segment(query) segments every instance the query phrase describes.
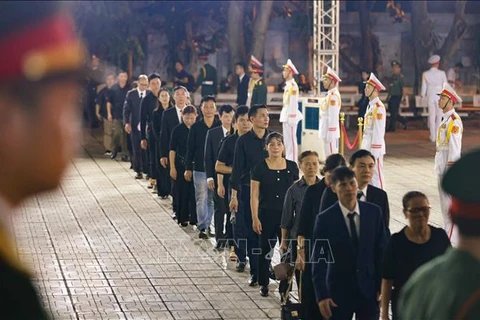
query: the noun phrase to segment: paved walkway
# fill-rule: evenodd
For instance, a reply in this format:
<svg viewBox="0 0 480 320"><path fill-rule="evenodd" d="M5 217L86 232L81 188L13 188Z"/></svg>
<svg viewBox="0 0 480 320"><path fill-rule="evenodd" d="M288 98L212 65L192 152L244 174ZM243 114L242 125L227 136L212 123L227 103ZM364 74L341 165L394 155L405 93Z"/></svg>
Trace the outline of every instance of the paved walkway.
<svg viewBox="0 0 480 320"><path fill-rule="evenodd" d="M90 134L84 134L84 151L73 163L59 191L34 198L24 206L14 219L14 229L20 258L34 270L38 285L47 308L56 319L278 319L280 306L275 284L271 285L271 298L260 298L257 287L252 289L247 286L247 273L239 274L234 271L234 263L228 262L227 253L215 253L212 242L199 240L191 227L182 229L170 218L171 210L170 201L157 199L146 187L146 180L136 181L127 163L113 161L102 156L101 143ZM442 222L439 210L435 178L432 172L434 147L427 139L427 131L406 130L387 135L388 155L385 160L387 190L389 195L392 215L391 230L396 233L405 223L401 209L401 198L405 192L415 189L426 192L433 206L432 223L440 226ZM470 129L464 136L465 150L479 144L480 128Z"/></svg>

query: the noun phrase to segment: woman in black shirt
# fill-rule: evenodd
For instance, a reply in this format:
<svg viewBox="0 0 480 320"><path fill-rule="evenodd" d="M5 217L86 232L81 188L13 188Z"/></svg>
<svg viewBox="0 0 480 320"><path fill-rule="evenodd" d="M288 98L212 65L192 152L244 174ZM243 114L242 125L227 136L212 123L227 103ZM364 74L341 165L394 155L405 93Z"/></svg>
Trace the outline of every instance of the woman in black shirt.
<svg viewBox="0 0 480 320"><path fill-rule="evenodd" d="M397 302L400 291L410 277L417 268L429 261L443 254L451 246L449 238L443 229L437 228L429 225L428 222L430 211L430 206L427 197L421 192L413 191L407 193L403 198L403 211L405 216L408 220L408 225L399 232L392 235L384 255L384 260L381 299L381 304L382 320L389 319L388 314L388 308L390 300L392 301L392 307L393 319L397 319Z"/></svg>
<svg viewBox="0 0 480 320"><path fill-rule="evenodd" d="M259 239L260 253L258 257L258 282L262 287L260 292L262 296L268 296L269 273L270 259L266 257L271 255L271 251L275 246L277 240L281 243L281 232L280 225L284 200L287 190L295 181L299 179L299 171L296 163L283 157L284 149L283 137L280 133L272 132L266 137L266 149L268 153L268 157L262 161L258 162L252 170L251 177L251 207L253 224L253 228L256 233L260 235Z"/></svg>
<svg viewBox="0 0 480 320"><path fill-rule="evenodd" d="M174 199L176 203L178 223L185 228L188 224L189 221L191 225L197 224L197 218L194 186L192 181L186 181L184 177L188 135L191 127L195 122L197 115L195 106L188 105L182 109L182 122L173 129L171 136L169 157L170 167L170 176L175 182L175 195Z"/></svg>

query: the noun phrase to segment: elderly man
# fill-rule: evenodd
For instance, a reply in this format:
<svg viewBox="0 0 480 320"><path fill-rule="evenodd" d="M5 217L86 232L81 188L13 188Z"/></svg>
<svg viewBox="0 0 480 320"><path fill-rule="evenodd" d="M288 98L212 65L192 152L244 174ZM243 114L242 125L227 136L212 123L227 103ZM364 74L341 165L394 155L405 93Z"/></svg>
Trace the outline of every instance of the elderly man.
<svg viewBox="0 0 480 320"><path fill-rule="evenodd" d="M58 186L67 166L75 153L80 131L79 107L81 88L80 83L86 72L81 72L85 58L83 46L73 31L72 19L63 8L64 4L53 2L32 2L27 5L22 2L3 2L1 6L0 19L0 45L2 56L0 63L0 113L3 121L0 127L0 158L2 162L0 168L1 181L0 186L0 305L1 319L47 319L31 279L31 274L19 261L10 240L9 225L13 209L20 206L26 199L40 192L52 190Z"/></svg>

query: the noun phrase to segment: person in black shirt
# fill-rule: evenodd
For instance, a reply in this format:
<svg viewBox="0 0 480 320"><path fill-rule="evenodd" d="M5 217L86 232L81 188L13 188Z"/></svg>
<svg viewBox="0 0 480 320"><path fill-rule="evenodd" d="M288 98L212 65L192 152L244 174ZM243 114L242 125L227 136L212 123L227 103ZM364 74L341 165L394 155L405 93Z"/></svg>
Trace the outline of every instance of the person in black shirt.
<svg viewBox="0 0 480 320"><path fill-rule="evenodd" d="M214 209L214 203L213 199L214 191L208 188L204 157L206 136L209 129L219 126L221 123L215 120L215 115L216 111L215 100L214 96L207 96L202 99L202 105L201 110L204 117L194 124L190 130L187 145L187 151L185 169L185 179L189 181L193 180L195 188L195 197L196 199L199 235L199 238L206 239L210 236L210 226L212 221Z"/></svg>
<svg viewBox="0 0 480 320"><path fill-rule="evenodd" d="M266 158L267 154L265 148L265 138L269 134L268 127L270 119L266 105L255 105L249 109L248 116L253 125L252 130L239 137L235 145L234 157L231 178L230 177L231 196L229 208L236 213L235 237L242 240L236 245L240 248L237 253L239 263L236 271L243 272L246 261L246 254L248 254L250 266L250 276L249 285L254 286L258 285L257 270L257 256L253 251L258 248L258 236L253 231L251 210L250 203L250 185L251 171L255 164Z"/></svg>
<svg viewBox="0 0 480 320"><path fill-rule="evenodd" d="M339 166L345 166L346 162L344 158L341 154L333 154L326 158L325 164L320 173L324 178L317 183L308 187L305 193L299 216L299 226L297 232L297 238L298 248L295 266L298 270L303 271L302 284L302 302L307 320L313 320L320 319L321 315L316 301L312 278L312 265L310 261L313 238L313 229L316 217L320 210L320 199L325 189L329 187L331 183L330 176L332 171Z"/></svg>
<svg viewBox="0 0 480 320"><path fill-rule="evenodd" d="M272 132L266 137L266 149L268 153L268 157L262 161L258 162L254 167L251 174L251 206L253 226L254 231L259 235L259 242L260 252L258 256L258 282L261 286L260 292L263 297L268 296L269 272L269 268L272 254L272 250L275 246L277 239L281 244L281 234L280 225L282 214L282 209L286 193L288 189L299 177L299 171L296 163L283 157L285 147L284 146L283 137L280 133Z"/></svg>
<svg viewBox="0 0 480 320"><path fill-rule="evenodd" d="M184 69L182 62L178 61L175 64L175 69L176 71L174 79L174 85L177 86L184 86L190 92L194 92L194 79L192 75L191 75L186 71Z"/></svg>
<svg viewBox="0 0 480 320"><path fill-rule="evenodd" d="M225 203L227 210L226 237L230 247L230 261L237 261L237 267L239 266L236 253L238 249L236 245L239 239L235 235L234 229L235 227L235 215L232 224L231 220L231 213L229 209L229 196L230 192L229 183L232 168L235 146L238 137L246 133L251 130L251 123L248 119L248 115L249 107L242 105L236 108L234 120L234 125L236 129L235 133L222 139L218 156L215 166L215 170L217 173L217 180L218 184L217 193L220 198L222 198Z"/></svg>
<svg viewBox="0 0 480 320"><path fill-rule="evenodd" d="M128 148L127 145L127 138L123 123L123 108L126 96L131 87L127 84L128 77L127 72L123 71L119 71L117 78L117 84L114 85L111 90L107 102L107 120L112 122L112 143L111 152L112 150L111 158L115 159L120 148L121 148L123 155L122 159L126 160Z"/></svg>
<svg viewBox="0 0 480 320"><path fill-rule="evenodd" d="M215 170L215 166L221 141L227 136L233 134L233 127L232 123L234 114L234 108L230 105L222 105L219 109L219 118L221 125L209 130L208 130L205 143L205 152L204 156L205 166L205 170L207 178L208 188L214 191L214 220L216 244L216 250L223 250L227 245L226 235L224 231L225 215L227 215L227 206L225 206L224 200L218 196L216 191L218 185L217 176Z"/></svg>
<svg viewBox="0 0 480 320"><path fill-rule="evenodd" d="M195 106L187 106L182 109L182 122L173 129L171 137L169 157L170 165L170 176L175 183L175 186L178 192L175 198L177 209L177 220L180 225L184 227L188 226L188 221L192 225L197 224L197 218L194 186L193 182L186 180L184 175L187 150L187 143L189 132L197 117Z"/></svg>
<svg viewBox="0 0 480 320"><path fill-rule="evenodd" d="M446 233L443 229L434 227L428 224L430 212L430 204L425 194L417 191L410 191L403 198L403 212L409 224L399 232L392 235L385 252L384 258L381 300L381 307L382 319L388 319L388 310L389 302L392 301L392 308L393 320L398 319L397 310L397 305L399 294L404 285L416 269L434 258L444 254L447 249L451 247L450 241Z"/></svg>
<svg viewBox="0 0 480 320"><path fill-rule="evenodd" d="M110 95L110 91L112 87L115 83L115 78L114 74L107 74L105 81L106 86L101 89L97 96L95 103L95 111L98 121L103 122L103 126L104 132L103 140L105 149L105 155L111 156L112 132L112 122L107 119L107 107L108 96Z"/></svg>

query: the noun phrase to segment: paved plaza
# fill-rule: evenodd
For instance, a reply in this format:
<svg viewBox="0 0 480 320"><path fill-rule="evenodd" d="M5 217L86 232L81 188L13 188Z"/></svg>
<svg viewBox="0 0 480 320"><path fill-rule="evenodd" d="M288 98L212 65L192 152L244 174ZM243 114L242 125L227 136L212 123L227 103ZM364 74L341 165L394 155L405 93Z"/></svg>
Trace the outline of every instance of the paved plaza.
<svg viewBox="0 0 480 320"><path fill-rule="evenodd" d="M73 163L59 191L31 199L13 219L13 231L21 260L31 268L47 309L55 319L280 319L280 306L276 284L271 284L271 296L265 299L259 295L258 288L248 288L248 272L240 274L235 271L235 264L228 261L228 253L218 253L213 250L213 241L201 241L192 227L181 228L171 218L171 200L159 200L148 188L145 180L135 180L128 163L111 160L104 156L98 133L85 132L82 153ZM431 223L438 226L443 225L439 210L436 178L433 173L434 145L428 141L428 131L411 129L387 134L387 155L385 159L386 187L390 202L392 232L396 232L406 224L401 209L401 198L407 191L418 190L427 193L433 208ZM464 130L464 151L480 145L480 130L477 123L471 121Z"/></svg>

